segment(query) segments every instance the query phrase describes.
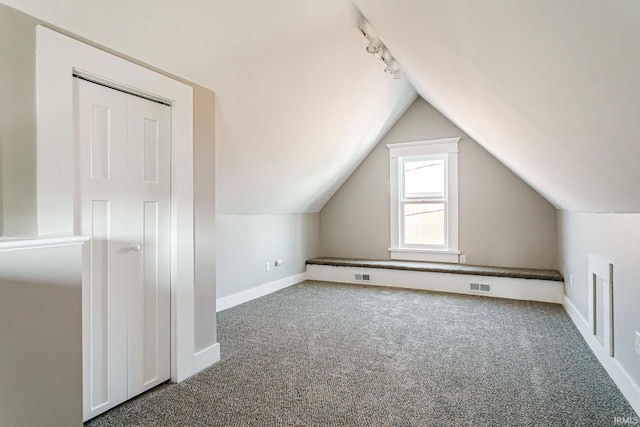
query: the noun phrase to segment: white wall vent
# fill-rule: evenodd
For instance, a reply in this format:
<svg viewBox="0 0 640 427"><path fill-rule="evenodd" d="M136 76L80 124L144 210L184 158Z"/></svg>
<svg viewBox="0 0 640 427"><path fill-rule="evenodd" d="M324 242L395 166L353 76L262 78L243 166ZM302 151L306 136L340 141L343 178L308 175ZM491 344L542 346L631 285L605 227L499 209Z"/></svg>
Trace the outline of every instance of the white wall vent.
<svg viewBox="0 0 640 427"><path fill-rule="evenodd" d="M469 292L476 293L491 293L491 285L487 284L471 283L469 285Z"/></svg>
<svg viewBox="0 0 640 427"><path fill-rule="evenodd" d="M370 275L368 274L364 274L356 273L355 276L355 281L370 281Z"/></svg>

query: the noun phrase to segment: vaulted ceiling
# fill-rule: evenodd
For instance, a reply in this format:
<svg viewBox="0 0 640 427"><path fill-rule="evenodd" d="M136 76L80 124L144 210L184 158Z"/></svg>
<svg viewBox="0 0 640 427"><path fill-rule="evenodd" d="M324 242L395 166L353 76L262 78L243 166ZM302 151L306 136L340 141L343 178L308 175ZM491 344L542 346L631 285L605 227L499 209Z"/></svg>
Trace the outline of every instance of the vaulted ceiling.
<svg viewBox="0 0 640 427"><path fill-rule="evenodd" d="M247 214L317 212L342 184L385 131L415 99L416 93L407 79L395 80L384 73L382 62L365 52L366 42L356 27L360 15L350 0L301 1L297 0L241 1L217 0L162 1L152 0L0 0L11 6L70 32L206 87L216 92L216 165L217 209L219 213Z"/></svg>
<svg viewBox="0 0 640 427"><path fill-rule="evenodd" d="M317 212L412 101L416 91L559 208L597 212L640 212L640 119L640 3L636 0L547 0L525 1L501 0L376 0L270 1L191 0L186 2L65 0L0 0L47 22L216 91L217 196L218 212L243 214ZM362 12L401 65L407 78L395 80L382 72L382 63L364 52L366 42L356 28Z"/></svg>
<svg viewBox="0 0 640 427"><path fill-rule="evenodd" d="M564 209L595 212L640 212L640 39L640 2L633 0L537 0L527 1L497 0L354 0L357 5L402 65L419 94L476 140L556 206Z"/></svg>

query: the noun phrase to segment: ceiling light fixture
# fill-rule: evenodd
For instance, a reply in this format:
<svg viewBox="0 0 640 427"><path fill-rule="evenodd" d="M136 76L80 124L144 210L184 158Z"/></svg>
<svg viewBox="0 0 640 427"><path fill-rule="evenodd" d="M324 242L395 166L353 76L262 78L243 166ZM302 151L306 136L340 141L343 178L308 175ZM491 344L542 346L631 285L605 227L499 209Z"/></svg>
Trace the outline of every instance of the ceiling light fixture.
<svg viewBox="0 0 640 427"><path fill-rule="evenodd" d="M389 50L380 39L375 36L370 26L366 21L358 28L367 41L369 42L365 49L367 53L369 53L382 60L385 65L384 72L393 76L394 79L400 79L402 76L400 67L397 61L394 59Z"/></svg>

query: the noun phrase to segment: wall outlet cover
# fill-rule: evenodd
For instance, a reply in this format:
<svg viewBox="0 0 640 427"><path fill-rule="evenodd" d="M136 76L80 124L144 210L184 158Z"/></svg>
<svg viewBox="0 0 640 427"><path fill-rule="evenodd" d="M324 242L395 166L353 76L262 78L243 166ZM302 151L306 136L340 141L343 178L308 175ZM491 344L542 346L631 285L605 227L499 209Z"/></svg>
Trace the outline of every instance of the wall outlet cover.
<svg viewBox="0 0 640 427"><path fill-rule="evenodd" d="M466 263L466 255L460 255L459 258L459 262L462 264Z"/></svg>

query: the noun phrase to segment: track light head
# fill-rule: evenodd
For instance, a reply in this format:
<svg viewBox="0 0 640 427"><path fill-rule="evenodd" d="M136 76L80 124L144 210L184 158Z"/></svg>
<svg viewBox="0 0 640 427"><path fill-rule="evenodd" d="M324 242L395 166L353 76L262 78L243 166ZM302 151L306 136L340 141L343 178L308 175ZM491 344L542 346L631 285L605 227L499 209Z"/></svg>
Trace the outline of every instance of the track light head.
<svg viewBox="0 0 640 427"><path fill-rule="evenodd" d="M376 39L371 39L367 47L366 46L366 50L368 53L376 55L381 49L381 45L379 41Z"/></svg>
<svg viewBox="0 0 640 427"><path fill-rule="evenodd" d="M393 64L387 64L384 70L385 73L390 74L395 74L396 70L393 66Z"/></svg>

